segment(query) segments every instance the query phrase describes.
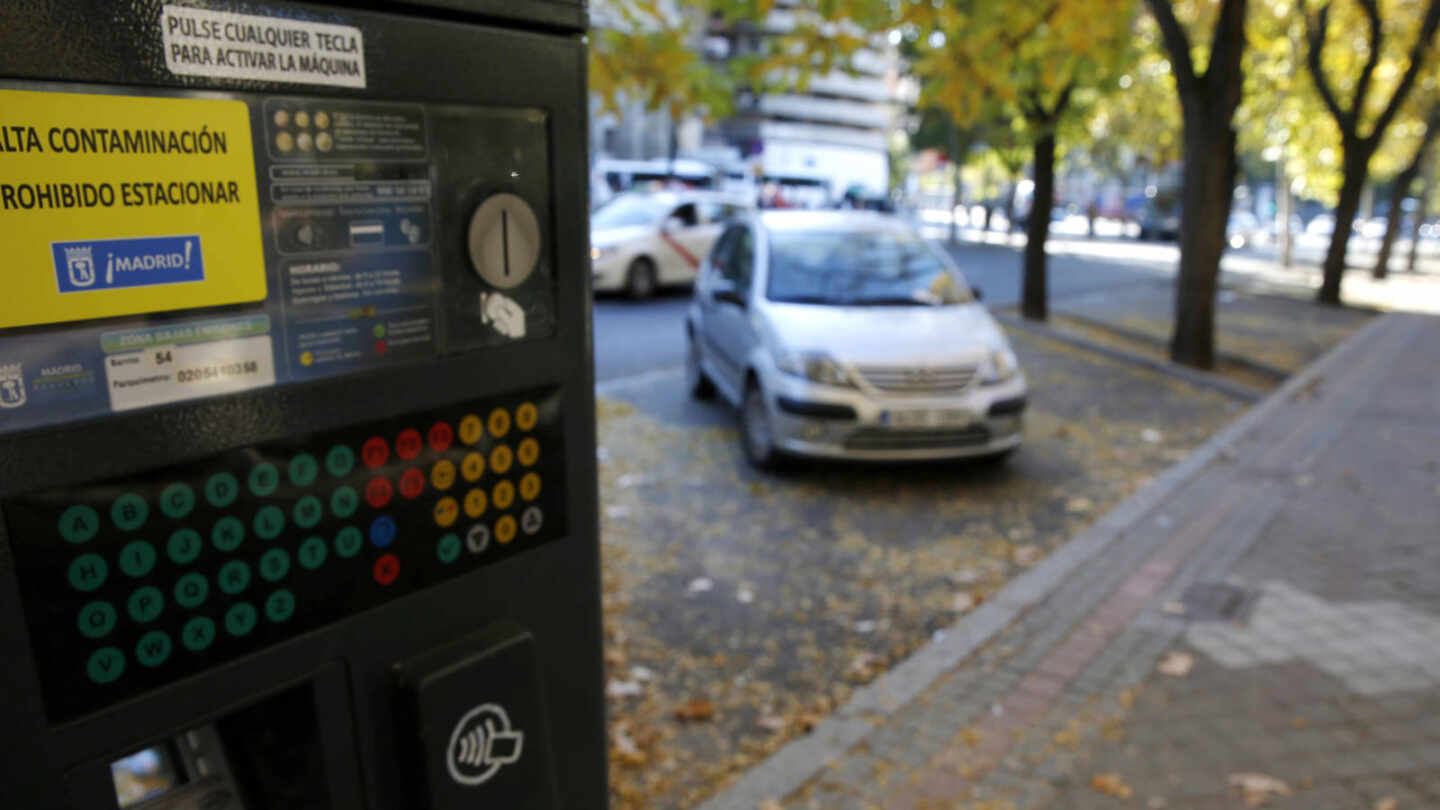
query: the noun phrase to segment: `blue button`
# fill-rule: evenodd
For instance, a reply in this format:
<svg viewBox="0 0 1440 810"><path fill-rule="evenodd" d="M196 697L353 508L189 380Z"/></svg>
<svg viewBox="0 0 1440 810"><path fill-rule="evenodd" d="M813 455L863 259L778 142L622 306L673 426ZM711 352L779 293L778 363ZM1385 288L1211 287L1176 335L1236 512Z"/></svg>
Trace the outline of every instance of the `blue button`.
<svg viewBox="0 0 1440 810"><path fill-rule="evenodd" d="M385 548L392 544L396 538L397 528L395 520L386 514L374 519L370 527L369 536L372 544L379 548Z"/></svg>

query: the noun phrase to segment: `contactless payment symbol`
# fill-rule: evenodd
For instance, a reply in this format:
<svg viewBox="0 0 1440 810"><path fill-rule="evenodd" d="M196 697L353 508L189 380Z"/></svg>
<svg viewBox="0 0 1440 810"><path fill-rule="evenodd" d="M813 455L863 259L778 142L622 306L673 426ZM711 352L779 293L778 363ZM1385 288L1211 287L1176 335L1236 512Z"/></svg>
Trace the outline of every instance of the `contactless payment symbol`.
<svg viewBox="0 0 1440 810"><path fill-rule="evenodd" d="M503 707L493 703L487 703L475 707L466 713L455 726L445 753L447 770L454 781L463 786L479 786L494 777L503 766L518 761L522 753L524 735L522 731L511 729L509 718Z"/></svg>

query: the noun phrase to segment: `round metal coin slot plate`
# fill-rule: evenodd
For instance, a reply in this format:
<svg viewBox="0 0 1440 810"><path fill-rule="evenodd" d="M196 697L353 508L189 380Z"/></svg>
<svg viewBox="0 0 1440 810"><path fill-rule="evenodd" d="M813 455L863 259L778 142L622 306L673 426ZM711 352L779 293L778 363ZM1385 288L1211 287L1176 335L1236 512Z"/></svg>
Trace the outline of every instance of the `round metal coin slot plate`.
<svg viewBox="0 0 1440 810"><path fill-rule="evenodd" d="M532 207L522 198L512 193L498 193L487 198L473 213L468 227L468 245L471 262L479 277L496 289L511 289L525 282L533 272L538 261L541 245L539 224Z"/></svg>

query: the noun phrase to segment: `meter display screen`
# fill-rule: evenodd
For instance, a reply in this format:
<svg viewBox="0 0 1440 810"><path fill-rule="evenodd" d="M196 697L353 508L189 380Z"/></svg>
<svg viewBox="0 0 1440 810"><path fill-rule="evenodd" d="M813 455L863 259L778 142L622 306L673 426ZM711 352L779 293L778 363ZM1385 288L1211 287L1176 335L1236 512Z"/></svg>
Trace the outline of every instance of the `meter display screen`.
<svg viewBox="0 0 1440 810"><path fill-rule="evenodd" d="M165 794L185 783L178 760L170 743L144 749L114 762L110 766L118 805L121 810L132 807L145 801Z"/></svg>
<svg viewBox="0 0 1440 810"><path fill-rule="evenodd" d="M51 720L69 719L484 566L564 535L564 454L559 391L546 389L481 400L262 445L237 448L208 459L128 477L18 496L0 503L15 558L30 635Z"/></svg>

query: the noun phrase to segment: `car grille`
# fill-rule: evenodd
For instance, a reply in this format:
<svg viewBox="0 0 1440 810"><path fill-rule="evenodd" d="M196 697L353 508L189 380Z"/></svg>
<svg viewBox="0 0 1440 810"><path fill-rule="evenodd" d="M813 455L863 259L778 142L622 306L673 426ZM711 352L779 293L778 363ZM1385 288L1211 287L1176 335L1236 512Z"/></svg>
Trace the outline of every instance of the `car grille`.
<svg viewBox="0 0 1440 810"><path fill-rule="evenodd" d="M852 433L845 441L845 448L853 450L915 450L981 446L989 443L991 436L989 429L982 425L971 425L963 428L915 430L891 430L875 428L863 428Z"/></svg>
<svg viewBox="0 0 1440 810"><path fill-rule="evenodd" d="M971 384L977 374L977 367L973 365L955 365L951 366L908 366L904 367L860 366L856 369L869 385L883 392L906 394L945 394L961 392Z"/></svg>

